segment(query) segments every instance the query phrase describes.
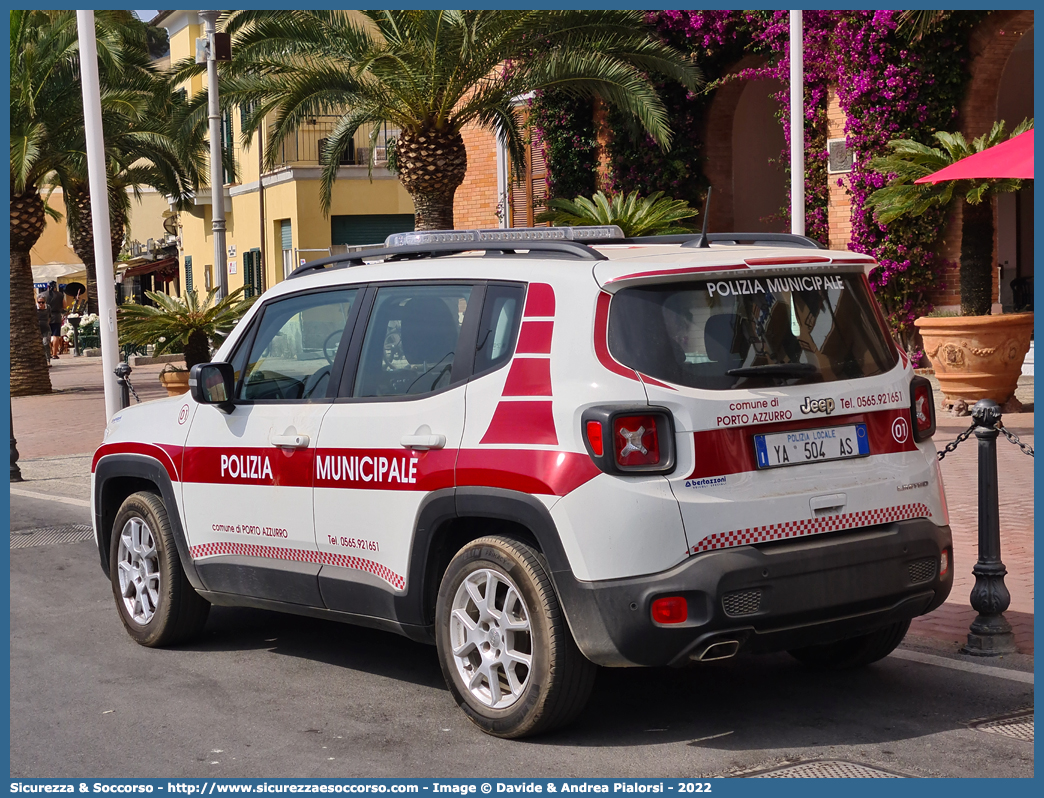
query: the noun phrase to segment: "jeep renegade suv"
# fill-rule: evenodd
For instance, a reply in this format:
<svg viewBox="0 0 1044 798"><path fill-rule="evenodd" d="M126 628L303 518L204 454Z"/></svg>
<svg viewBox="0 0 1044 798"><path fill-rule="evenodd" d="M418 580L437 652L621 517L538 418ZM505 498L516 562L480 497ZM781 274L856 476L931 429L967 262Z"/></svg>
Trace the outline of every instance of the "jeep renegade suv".
<svg viewBox="0 0 1044 798"><path fill-rule="evenodd" d="M933 392L892 340L864 275L874 261L857 253L826 251L801 237L764 234L627 239L612 227L416 232L394 236L384 245L303 265L258 301L209 363L192 369L189 394L126 409L111 419L93 462L93 511L97 544L122 622L135 641L147 646L174 645L201 631L211 604L259 607L317 616L393 631L436 646L449 689L470 719L491 735L520 738L574 719L589 696L597 666L664 666L784 649L818 667L850 668L879 660L899 645L912 619L941 605L952 587L952 541L934 444Z"/></svg>

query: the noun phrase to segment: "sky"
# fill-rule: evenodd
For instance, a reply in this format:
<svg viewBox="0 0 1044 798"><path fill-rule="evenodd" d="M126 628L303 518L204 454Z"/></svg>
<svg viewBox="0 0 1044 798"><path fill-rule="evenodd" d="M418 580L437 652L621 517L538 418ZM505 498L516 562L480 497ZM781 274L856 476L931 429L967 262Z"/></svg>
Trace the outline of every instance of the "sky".
<svg viewBox="0 0 1044 798"><path fill-rule="evenodd" d="M143 21L147 22L155 16L159 12L156 10L135 10L135 14Z"/></svg>

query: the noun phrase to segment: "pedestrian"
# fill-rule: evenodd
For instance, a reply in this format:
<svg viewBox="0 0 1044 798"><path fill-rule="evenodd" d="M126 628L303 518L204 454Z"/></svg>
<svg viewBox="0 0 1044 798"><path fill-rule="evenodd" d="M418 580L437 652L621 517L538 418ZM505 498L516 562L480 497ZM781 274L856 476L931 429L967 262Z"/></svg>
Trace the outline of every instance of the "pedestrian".
<svg viewBox="0 0 1044 798"><path fill-rule="evenodd" d="M61 347L61 328L63 320L64 294L58 290L57 281L50 281L46 298L46 302L49 312L50 339L51 355L52 359L58 359Z"/></svg>
<svg viewBox="0 0 1044 798"><path fill-rule="evenodd" d="M37 312L39 327L42 338L42 343L46 359L49 366L51 363L51 337L50 314L47 304L47 295L42 293L37 296Z"/></svg>

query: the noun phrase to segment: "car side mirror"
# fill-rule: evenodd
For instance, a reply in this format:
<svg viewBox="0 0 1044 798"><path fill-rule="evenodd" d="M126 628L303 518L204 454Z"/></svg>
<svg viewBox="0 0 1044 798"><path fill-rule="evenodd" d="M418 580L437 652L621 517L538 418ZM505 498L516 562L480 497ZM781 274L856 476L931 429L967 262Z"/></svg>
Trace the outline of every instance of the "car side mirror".
<svg viewBox="0 0 1044 798"><path fill-rule="evenodd" d="M232 401L234 393L235 378L232 364L222 362L200 363L192 367L189 377L189 387L192 398L198 403L203 404L214 405L223 412L231 413L234 408Z"/></svg>

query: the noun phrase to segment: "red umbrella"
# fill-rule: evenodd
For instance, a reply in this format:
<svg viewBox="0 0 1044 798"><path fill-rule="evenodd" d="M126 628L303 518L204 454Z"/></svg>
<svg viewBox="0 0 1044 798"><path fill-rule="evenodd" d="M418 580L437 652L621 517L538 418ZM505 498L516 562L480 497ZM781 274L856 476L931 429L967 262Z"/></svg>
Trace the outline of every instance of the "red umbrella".
<svg viewBox="0 0 1044 798"><path fill-rule="evenodd" d="M962 159L934 173L916 180L915 184L934 183L948 180L998 178L1010 178L1033 179L1033 167L1034 130L1029 130L1011 139Z"/></svg>

